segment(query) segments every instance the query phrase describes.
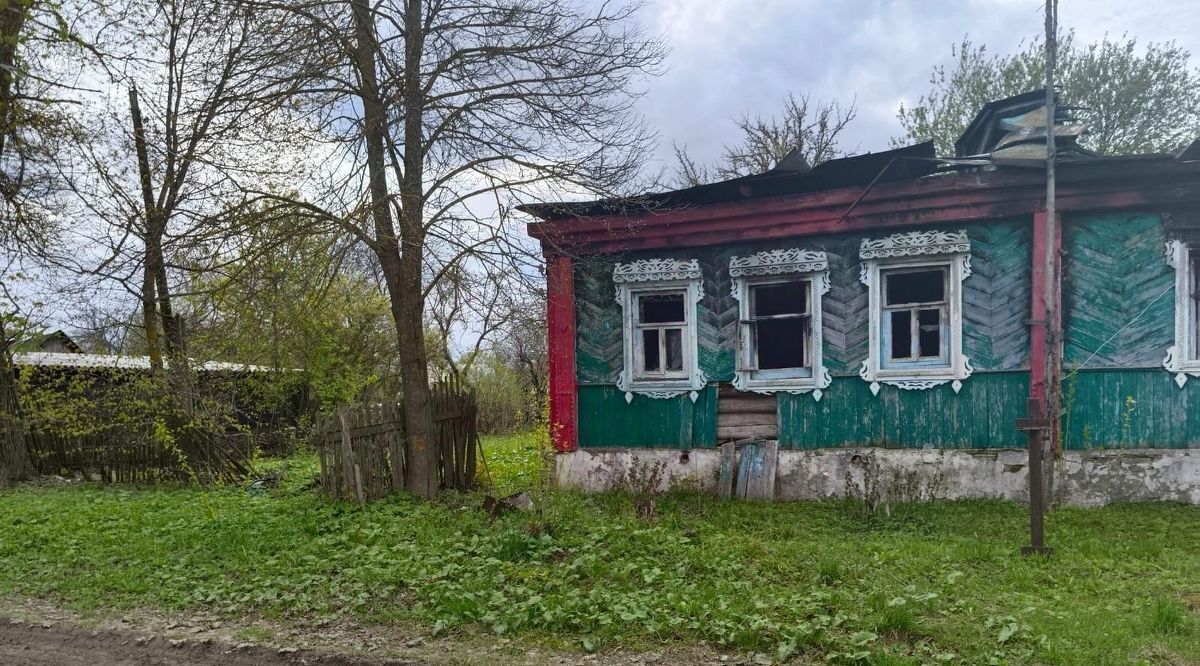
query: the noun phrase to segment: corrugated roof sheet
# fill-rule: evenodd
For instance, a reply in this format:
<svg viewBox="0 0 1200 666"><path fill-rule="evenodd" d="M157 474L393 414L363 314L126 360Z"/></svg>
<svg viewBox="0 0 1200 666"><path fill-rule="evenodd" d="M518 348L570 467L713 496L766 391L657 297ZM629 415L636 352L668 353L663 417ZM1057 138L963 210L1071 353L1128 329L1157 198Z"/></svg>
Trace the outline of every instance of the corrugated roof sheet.
<svg viewBox="0 0 1200 666"><path fill-rule="evenodd" d="M12 354L15 365L96 368L137 369L149 370L151 366L149 356L108 355L43 352L21 352ZM205 371L267 372L273 369L265 366L214 361L207 361L196 364L197 369Z"/></svg>

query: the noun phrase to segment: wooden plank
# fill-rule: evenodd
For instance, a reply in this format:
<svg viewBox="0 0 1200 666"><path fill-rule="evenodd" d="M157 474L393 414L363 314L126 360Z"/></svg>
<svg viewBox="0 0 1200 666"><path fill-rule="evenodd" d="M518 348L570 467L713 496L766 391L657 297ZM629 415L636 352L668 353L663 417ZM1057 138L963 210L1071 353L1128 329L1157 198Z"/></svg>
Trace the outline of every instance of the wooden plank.
<svg viewBox="0 0 1200 666"><path fill-rule="evenodd" d="M552 256L548 254L546 275L547 285L547 318L548 342L550 431L555 449L562 452L574 451L579 445L577 413L578 409L576 383L576 334L574 280L574 268L571 256Z"/></svg>
<svg viewBox="0 0 1200 666"><path fill-rule="evenodd" d="M718 441L728 441L744 439L776 439L778 435L778 429L777 425L757 425L755 426L747 426L725 427L718 426L717 433L717 437Z"/></svg>
<svg viewBox="0 0 1200 666"><path fill-rule="evenodd" d="M736 496L741 499L745 499L750 485L750 477L754 474L756 469L760 469L763 464L764 450L760 444L749 444L740 448L740 458L737 471L737 479L735 489Z"/></svg>
<svg viewBox="0 0 1200 666"><path fill-rule="evenodd" d="M744 446L738 472L738 484L737 491L738 497L754 501L773 501L778 454L778 441L771 440L766 442Z"/></svg>
<svg viewBox="0 0 1200 666"><path fill-rule="evenodd" d="M717 490L719 500L726 501L731 498L734 483L736 462L736 445L732 442L728 442L720 446L720 464Z"/></svg>
<svg viewBox="0 0 1200 666"><path fill-rule="evenodd" d="M754 426L764 425L775 426L778 422L777 415L773 412L768 414L760 413L736 413L728 414L719 412L717 422L718 428L728 427L745 426L753 427Z"/></svg>
<svg viewBox="0 0 1200 666"><path fill-rule="evenodd" d="M741 397L720 397L718 404L718 414L746 413L761 413L774 414L777 409L777 401L775 396Z"/></svg>
<svg viewBox="0 0 1200 666"><path fill-rule="evenodd" d="M354 482L352 468L354 458L350 433L352 414L348 408L343 407L338 409L337 413L342 432L340 452L339 468L341 479L341 488L348 490L354 487ZM341 495L341 489L336 495Z"/></svg>

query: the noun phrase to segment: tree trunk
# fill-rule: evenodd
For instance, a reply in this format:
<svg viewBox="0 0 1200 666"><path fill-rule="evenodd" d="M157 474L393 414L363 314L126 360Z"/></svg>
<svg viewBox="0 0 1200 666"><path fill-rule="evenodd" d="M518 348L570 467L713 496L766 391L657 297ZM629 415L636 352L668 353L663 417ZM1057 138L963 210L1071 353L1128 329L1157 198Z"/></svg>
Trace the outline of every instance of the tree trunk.
<svg viewBox="0 0 1200 666"><path fill-rule="evenodd" d="M130 110L144 207L144 248L142 294L142 315L149 358L152 369L161 369L163 365L162 348L158 333L158 322L156 302L156 281L159 272L156 265L161 263L161 235L156 235L157 222L156 207L154 202L144 128L136 87L131 87L129 93Z"/></svg>
<svg viewBox="0 0 1200 666"><path fill-rule="evenodd" d="M34 472L28 446L20 405L17 373L10 354L10 341L2 320L0 320L0 343L3 347L0 351L0 417L3 429L0 441L0 487L4 487L13 482L23 480L32 476Z"/></svg>
<svg viewBox="0 0 1200 666"><path fill-rule="evenodd" d="M415 55L416 69L406 68L405 109L404 181L401 185L401 236L405 242L402 253L391 216L385 157L386 110L379 91L376 64L378 48L373 18L367 0L351 0L356 32L356 62L361 80L361 99L363 106L363 136L366 149L372 219L375 227L376 250L388 290L399 342L406 431L406 484L409 492L422 497L432 497L438 490L437 456L431 445L432 420L429 411L429 389L426 351L424 345L424 314L421 273L421 257L424 241L419 122L421 104L411 105L409 80L415 77L419 94L420 34L420 0L410 0L406 12L406 63L413 64L413 44L418 45ZM410 141L410 120L415 115L418 141Z"/></svg>
<svg viewBox="0 0 1200 666"><path fill-rule="evenodd" d="M4 156L9 135L14 130L16 111L14 88L18 66L17 53L21 35L27 16L27 8L24 3L12 2L0 2L0 157Z"/></svg>

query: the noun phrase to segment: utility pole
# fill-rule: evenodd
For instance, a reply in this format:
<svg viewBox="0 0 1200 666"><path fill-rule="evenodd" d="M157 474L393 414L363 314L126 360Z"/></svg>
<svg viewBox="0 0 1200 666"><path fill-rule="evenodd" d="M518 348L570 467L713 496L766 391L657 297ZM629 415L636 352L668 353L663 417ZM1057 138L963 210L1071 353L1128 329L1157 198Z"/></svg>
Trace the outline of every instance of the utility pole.
<svg viewBox="0 0 1200 666"><path fill-rule="evenodd" d="M1046 190L1044 242L1042 293L1044 308L1045 357L1044 362L1045 401L1030 398L1027 408L1027 417L1018 421L1018 429L1027 432L1029 461L1028 470L1030 525L1030 545L1022 549L1022 554L1051 554L1052 550L1044 545L1045 483L1043 461L1047 440L1052 439L1057 430L1055 424L1059 414L1059 391L1060 341L1057 323L1059 316L1058 293L1057 221L1055 204L1056 192L1055 81L1056 59L1057 0L1045 0Z"/></svg>

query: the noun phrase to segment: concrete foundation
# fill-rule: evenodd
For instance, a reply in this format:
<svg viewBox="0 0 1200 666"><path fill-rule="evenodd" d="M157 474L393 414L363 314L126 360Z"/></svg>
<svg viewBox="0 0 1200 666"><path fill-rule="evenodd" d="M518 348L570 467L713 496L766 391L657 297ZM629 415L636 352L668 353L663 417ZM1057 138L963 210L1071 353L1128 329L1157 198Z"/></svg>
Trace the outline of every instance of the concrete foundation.
<svg viewBox="0 0 1200 666"><path fill-rule="evenodd" d="M815 450L779 450L775 498L781 500L820 500L850 497L879 501L920 501L932 499L993 498L1027 502L1026 451L1019 449L913 449L843 448ZM1200 450L1141 449L1121 450L1068 451L1055 467L1055 502L1079 506L1101 506L1114 502L1168 501L1200 505ZM685 451L661 449L609 448L580 450L555 456L556 478L559 486L595 492L653 484L660 490L687 488L715 492L719 467L719 451L711 449Z"/></svg>

